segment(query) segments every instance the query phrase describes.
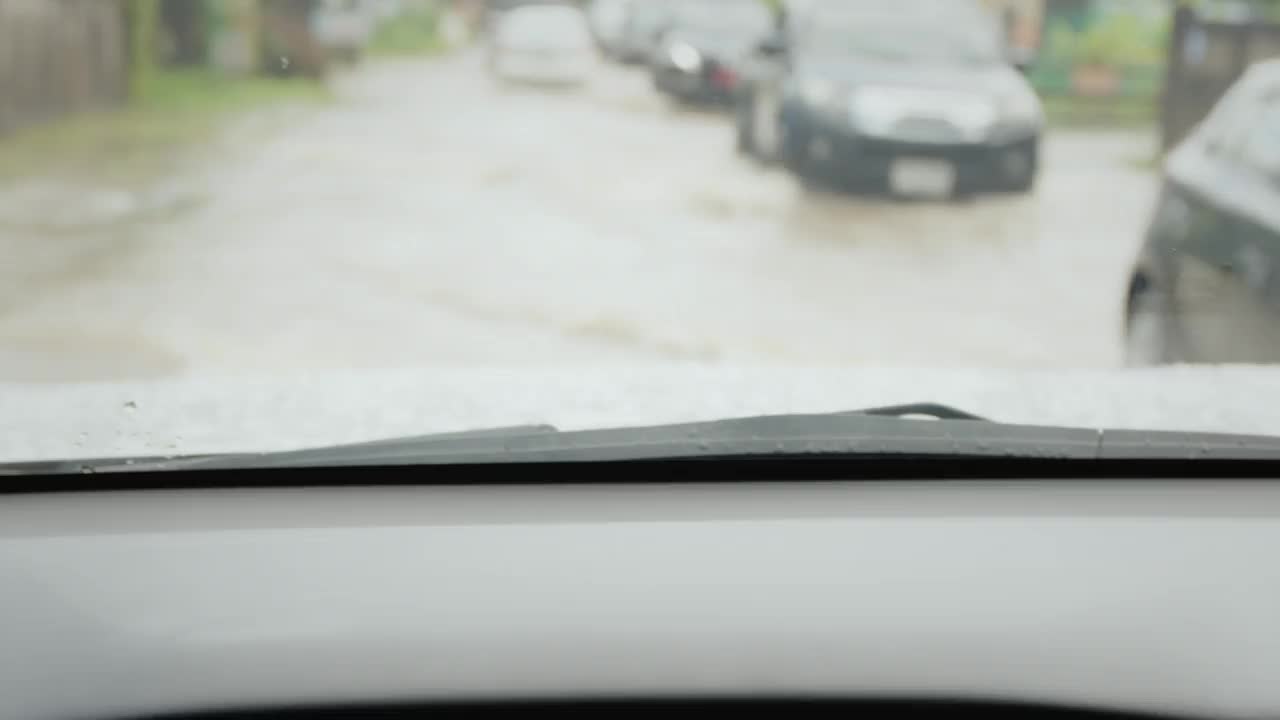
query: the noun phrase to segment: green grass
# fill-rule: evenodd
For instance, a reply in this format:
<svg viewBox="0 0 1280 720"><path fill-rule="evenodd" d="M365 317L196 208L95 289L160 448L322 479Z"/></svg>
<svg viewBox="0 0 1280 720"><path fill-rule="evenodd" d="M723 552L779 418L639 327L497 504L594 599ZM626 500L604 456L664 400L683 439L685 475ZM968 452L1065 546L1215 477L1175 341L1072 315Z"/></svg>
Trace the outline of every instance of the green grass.
<svg viewBox="0 0 1280 720"><path fill-rule="evenodd" d="M1158 109L1156 100L1148 98L1112 98L1100 99L1060 96L1044 97L1045 112L1049 125L1057 127L1137 128L1152 127L1157 123Z"/></svg>
<svg viewBox="0 0 1280 720"><path fill-rule="evenodd" d="M376 55L389 56L422 55L434 54L445 49L445 44L441 36L439 17L437 13L428 9L423 9L406 13L387 22L376 32L369 45L369 52Z"/></svg>
<svg viewBox="0 0 1280 720"><path fill-rule="evenodd" d="M183 152L211 138L223 122L239 113L280 102L317 101L328 97L323 85L315 81L291 78L231 77L204 70L160 72L148 78L137 99L125 107L73 115L0 138L0 181L35 174L53 174L64 172L118 179L129 179L170 169Z"/></svg>

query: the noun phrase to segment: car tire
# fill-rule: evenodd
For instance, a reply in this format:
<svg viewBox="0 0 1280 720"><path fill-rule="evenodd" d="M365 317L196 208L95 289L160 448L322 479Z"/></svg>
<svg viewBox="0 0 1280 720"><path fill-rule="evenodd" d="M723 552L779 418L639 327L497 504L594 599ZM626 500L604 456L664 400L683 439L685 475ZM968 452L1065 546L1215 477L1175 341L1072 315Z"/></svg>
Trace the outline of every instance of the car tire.
<svg viewBox="0 0 1280 720"><path fill-rule="evenodd" d="M813 175L809 155L808 147L809 141L807 136L797 133L786 133L781 140L778 159L784 168L803 181L808 179Z"/></svg>
<svg viewBox="0 0 1280 720"><path fill-rule="evenodd" d="M795 180L803 191L808 192L829 193L833 191L847 189L838 174L827 168L816 166L808 154L808 138L786 134L784 138L779 160L782 165Z"/></svg>
<svg viewBox="0 0 1280 720"><path fill-rule="evenodd" d="M1131 283L1125 318L1124 347L1124 362L1126 367L1137 368L1176 364L1185 360L1185 355L1180 348L1168 308L1158 292L1152 288L1146 278L1139 274Z"/></svg>

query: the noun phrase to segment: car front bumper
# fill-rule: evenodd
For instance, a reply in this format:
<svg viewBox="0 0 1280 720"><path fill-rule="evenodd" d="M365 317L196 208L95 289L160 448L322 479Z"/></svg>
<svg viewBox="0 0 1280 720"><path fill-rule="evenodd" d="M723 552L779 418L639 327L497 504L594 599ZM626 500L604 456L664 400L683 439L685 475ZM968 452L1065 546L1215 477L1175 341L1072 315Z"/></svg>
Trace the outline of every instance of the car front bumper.
<svg viewBox="0 0 1280 720"><path fill-rule="evenodd" d="M1040 131L1030 128L998 133L985 140L969 142L959 141L934 142L863 135L851 126L792 109L783 113L783 125L788 163L803 167L809 173L852 182L888 183L895 161L905 159L925 159L945 162L954 169L956 185L963 190L996 190L1023 184L1037 172Z"/></svg>
<svg viewBox="0 0 1280 720"><path fill-rule="evenodd" d="M509 51L495 53L492 59L492 68L496 75L506 80L535 83L584 83L591 75L593 64L588 58L579 54L555 54L542 57L532 57L526 54Z"/></svg>

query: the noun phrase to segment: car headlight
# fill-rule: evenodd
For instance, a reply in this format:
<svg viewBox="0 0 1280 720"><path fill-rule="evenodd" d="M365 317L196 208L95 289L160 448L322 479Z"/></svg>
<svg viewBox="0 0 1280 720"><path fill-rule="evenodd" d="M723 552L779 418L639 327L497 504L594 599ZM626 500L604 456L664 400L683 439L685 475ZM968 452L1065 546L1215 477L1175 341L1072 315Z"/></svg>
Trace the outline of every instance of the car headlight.
<svg viewBox="0 0 1280 720"><path fill-rule="evenodd" d="M701 53L694 47L686 43L675 43L668 50L668 56L675 67L686 72L696 72L701 69L703 61Z"/></svg>

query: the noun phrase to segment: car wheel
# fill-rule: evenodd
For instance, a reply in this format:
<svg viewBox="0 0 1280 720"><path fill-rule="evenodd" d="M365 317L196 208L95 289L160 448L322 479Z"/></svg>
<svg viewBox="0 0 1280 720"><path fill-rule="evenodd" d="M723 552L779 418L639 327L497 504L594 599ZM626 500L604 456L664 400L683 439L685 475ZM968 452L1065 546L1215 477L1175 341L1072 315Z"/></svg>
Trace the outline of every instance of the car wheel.
<svg viewBox="0 0 1280 720"><path fill-rule="evenodd" d="M798 132L785 134L780 143L779 159L784 167L802 180L808 178L812 175L812 166L810 160L808 147L809 143L808 137Z"/></svg>
<svg viewBox="0 0 1280 720"><path fill-rule="evenodd" d="M1126 366L1137 368L1174 364L1184 360L1171 325L1168 310L1160 300L1158 292L1152 288L1146 278L1140 275L1132 281L1127 305L1124 344L1124 361Z"/></svg>

